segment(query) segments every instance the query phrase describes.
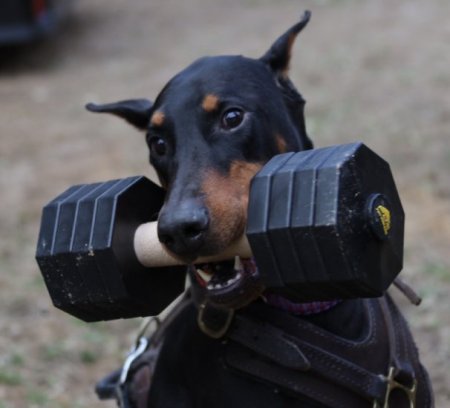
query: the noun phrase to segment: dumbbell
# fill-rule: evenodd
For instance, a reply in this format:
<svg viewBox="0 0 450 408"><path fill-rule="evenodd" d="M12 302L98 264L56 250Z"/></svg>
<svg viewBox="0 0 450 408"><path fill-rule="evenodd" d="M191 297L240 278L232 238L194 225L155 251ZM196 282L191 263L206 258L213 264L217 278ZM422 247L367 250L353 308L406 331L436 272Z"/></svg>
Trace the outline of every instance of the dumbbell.
<svg viewBox="0 0 450 408"><path fill-rule="evenodd" d="M402 269L403 249L404 215L400 200L388 163L361 142L299 152L282 154L271 159L251 182L246 234L229 248L212 259L198 259L199 263L228 259L238 255L244 258L254 256L264 286L267 291L287 296L296 301L302 301L381 296ZM38 241L36 257L50 295L55 306L85 321L105 320L157 314L184 289L186 268L168 254L156 237L156 219L164 200L165 191L149 180L141 176L93 184L72 186L44 207Z"/></svg>

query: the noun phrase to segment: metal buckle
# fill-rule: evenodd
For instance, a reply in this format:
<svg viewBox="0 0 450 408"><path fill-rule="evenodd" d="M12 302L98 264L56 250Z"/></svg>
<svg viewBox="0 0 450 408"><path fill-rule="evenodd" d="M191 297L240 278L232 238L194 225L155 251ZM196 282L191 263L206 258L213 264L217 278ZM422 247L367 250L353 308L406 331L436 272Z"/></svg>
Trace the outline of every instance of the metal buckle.
<svg viewBox="0 0 450 408"><path fill-rule="evenodd" d="M123 365L119 381L119 385L123 385L126 382L131 365L137 358L145 352L148 346L148 340L144 337L140 337L138 343L134 349L130 351Z"/></svg>
<svg viewBox="0 0 450 408"><path fill-rule="evenodd" d="M407 396L409 400L409 408L416 408L416 399L417 385L417 381L418 380L414 379L411 388L399 383L394 379L395 373L395 367L390 367L389 370L388 376L381 375L381 377L387 384L386 395L382 406L378 401L374 401L373 408L389 408L389 401L390 395L393 390L398 389L402 390Z"/></svg>
<svg viewBox="0 0 450 408"><path fill-rule="evenodd" d="M147 350L149 343L148 339L144 337L140 337L133 348L129 352L121 370L119 380L115 386L116 396L117 403L120 408L125 408L129 406L126 394L124 392L124 387L127 380L132 363L141 355Z"/></svg>
<svg viewBox="0 0 450 408"><path fill-rule="evenodd" d="M233 319L234 313L233 309L227 309L228 314L225 322L223 326L217 330L214 330L207 326L203 319L205 310L207 306L207 302L200 304L199 309L197 320L199 326L202 332L212 338L217 339L222 337L225 335L229 328Z"/></svg>
<svg viewBox="0 0 450 408"><path fill-rule="evenodd" d="M123 385L126 382L130 368L134 360L135 360L142 354L146 351L149 345L151 337L161 324L159 317L153 316L144 322L139 331L134 345L129 352L122 367L121 373L119 379L119 386ZM150 331L151 334L147 337L145 336L147 331ZM154 327L151 327L153 323Z"/></svg>

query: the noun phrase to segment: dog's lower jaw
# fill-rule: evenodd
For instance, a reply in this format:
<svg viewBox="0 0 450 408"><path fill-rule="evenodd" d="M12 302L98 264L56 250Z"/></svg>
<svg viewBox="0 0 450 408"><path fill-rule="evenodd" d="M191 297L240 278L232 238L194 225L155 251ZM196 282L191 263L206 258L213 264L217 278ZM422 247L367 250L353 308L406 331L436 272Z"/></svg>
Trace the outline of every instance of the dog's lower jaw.
<svg viewBox="0 0 450 408"><path fill-rule="evenodd" d="M260 297L264 290L255 262L251 259L241 259L237 256L235 261L228 261L201 265L197 267L193 265L190 268L190 272L192 283L196 286L196 290L201 293L201 297L208 303L216 307L226 309L239 309L247 305Z"/></svg>

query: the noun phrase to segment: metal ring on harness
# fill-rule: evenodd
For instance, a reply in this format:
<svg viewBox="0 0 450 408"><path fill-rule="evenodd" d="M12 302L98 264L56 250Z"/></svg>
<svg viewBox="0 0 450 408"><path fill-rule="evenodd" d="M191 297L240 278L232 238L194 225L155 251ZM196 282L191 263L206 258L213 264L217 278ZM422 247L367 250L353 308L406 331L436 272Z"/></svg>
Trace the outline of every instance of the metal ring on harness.
<svg viewBox="0 0 450 408"><path fill-rule="evenodd" d="M374 401L373 408L390 408L389 399L392 391L398 389L403 391L407 395L410 404L410 408L416 408L416 403L417 381L416 379L413 380L413 384L410 388L398 382L394 379L396 368L391 366L387 376L380 376L387 382L387 387L385 399L382 407L378 401Z"/></svg>
<svg viewBox="0 0 450 408"><path fill-rule="evenodd" d="M223 309L224 312L228 312L224 324L218 329L213 329L206 323L205 318L205 312L208 305L205 301L204 303L200 304L199 307L197 319L198 325L202 332L212 338L216 339L220 338L224 336L228 330L232 322L234 314L234 309Z"/></svg>

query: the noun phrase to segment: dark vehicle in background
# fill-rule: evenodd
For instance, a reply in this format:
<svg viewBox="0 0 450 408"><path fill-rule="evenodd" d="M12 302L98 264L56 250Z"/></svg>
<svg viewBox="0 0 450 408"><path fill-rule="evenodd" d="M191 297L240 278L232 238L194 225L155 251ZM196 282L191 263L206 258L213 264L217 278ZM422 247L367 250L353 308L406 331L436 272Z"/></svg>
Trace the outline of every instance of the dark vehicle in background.
<svg viewBox="0 0 450 408"><path fill-rule="evenodd" d="M23 44L38 40L54 32L55 30L67 15L73 2L72 0L0 0L0 46L5 45Z"/></svg>

